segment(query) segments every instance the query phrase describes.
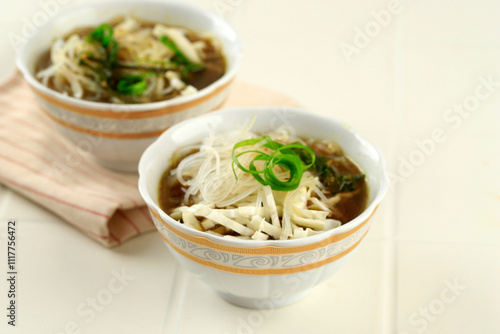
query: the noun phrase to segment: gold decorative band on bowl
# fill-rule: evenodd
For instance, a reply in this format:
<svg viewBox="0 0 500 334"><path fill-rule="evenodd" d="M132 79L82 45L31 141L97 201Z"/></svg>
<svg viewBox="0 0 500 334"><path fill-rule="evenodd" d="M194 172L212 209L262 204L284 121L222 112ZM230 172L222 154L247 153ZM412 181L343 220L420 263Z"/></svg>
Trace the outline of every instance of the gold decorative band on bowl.
<svg viewBox="0 0 500 334"><path fill-rule="evenodd" d="M157 117L185 110L197 106L214 97L224 90L233 82L234 78L231 78L228 82L218 87L208 94L197 99L184 103L151 110L141 111L114 111L110 109L93 109L75 105L65 102L64 102L57 98L47 94L39 90L35 87L31 86L32 90L42 99L51 104L59 107L67 111L71 112L99 118L117 119L121 120L138 119Z"/></svg>
<svg viewBox="0 0 500 334"><path fill-rule="evenodd" d="M156 137L162 133L168 128L153 131L136 133L127 133L111 132L107 132L85 128L76 125L65 121L58 118L41 106L40 105L40 109L50 118L55 122L65 127L75 131L81 133L98 137L110 138L129 139L136 139ZM219 105L215 107L212 111L219 109L226 101L228 99L224 99Z"/></svg>
<svg viewBox="0 0 500 334"><path fill-rule="evenodd" d="M84 128L62 120L56 117L49 112L43 108L40 109L55 122L62 126L81 133L98 137L110 138L127 139L132 139L149 138L158 136L167 129L156 130L148 132L134 133L128 133L106 132Z"/></svg>
<svg viewBox="0 0 500 334"><path fill-rule="evenodd" d="M253 247L248 248L224 245L213 241L204 237L194 236L183 232L169 225L168 223L164 222L159 213L149 208L152 215L166 228L181 238L198 245L220 251L231 253L250 255L283 255L299 253L321 248L344 239L352 235L365 226L378 208L378 205L369 217L359 225L352 229L343 233L335 234L327 238L315 243L300 246L282 247L273 246Z"/></svg>
<svg viewBox="0 0 500 334"><path fill-rule="evenodd" d="M355 249L366 235L369 231L367 230L360 239L348 248L337 254L319 261L300 266L281 268L271 268L261 269L245 268L229 266L217 263L207 260L199 258L180 249L167 239L164 235L160 233L163 238L176 252L192 261L204 266L209 267L226 272L238 274L258 276L273 275L282 275L291 274L308 271L309 270L315 269L335 261L345 256Z"/></svg>

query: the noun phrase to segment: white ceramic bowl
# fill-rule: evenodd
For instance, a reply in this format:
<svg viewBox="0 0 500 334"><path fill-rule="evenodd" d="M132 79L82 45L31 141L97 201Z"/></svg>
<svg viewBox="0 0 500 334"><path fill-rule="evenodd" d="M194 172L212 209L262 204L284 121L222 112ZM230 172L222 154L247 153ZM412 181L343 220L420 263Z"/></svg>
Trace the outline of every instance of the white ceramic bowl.
<svg viewBox="0 0 500 334"><path fill-rule="evenodd" d="M151 212L155 225L175 258L204 282L214 288L221 297L234 304L252 308L271 308L290 304L306 295L311 288L328 278L342 266L367 233L370 226L370 219L387 192L389 180L385 168L385 161L380 151L342 123L332 118L290 108L269 107L265 108L239 108L222 110L182 122L169 129L143 153L139 166L139 189ZM317 235L295 240L267 240L263 241L226 239L196 230L179 223L160 209L157 198L160 178L168 166L173 152L186 145L199 142L209 134L209 129L219 132L227 131L247 122L254 115L258 115L252 130L256 132L264 132L283 124L293 129L298 136L333 140L340 144L346 154L358 164L366 175L369 191L369 202L363 213L353 220L335 229Z"/></svg>
<svg viewBox="0 0 500 334"><path fill-rule="evenodd" d="M34 92L42 110L54 123L60 132L75 144L90 152L99 163L110 168L127 171L136 171L139 159L144 149L156 139L165 129L182 120L214 110L222 104L227 96L236 73L240 57L240 42L232 28L221 18L211 13L185 4L172 2L122 1L120 2L107 2L69 7L62 10L43 27L38 30L19 50L17 61L18 67ZM56 38L63 36L78 27L96 26L120 15L130 15L136 18L185 27L197 32L207 32L216 36L221 41L227 64L227 70L224 76L209 86L192 95L154 103L121 105L88 101L66 96L43 85L34 77L35 64L41 55L48 50L52 41Z"/></svg>

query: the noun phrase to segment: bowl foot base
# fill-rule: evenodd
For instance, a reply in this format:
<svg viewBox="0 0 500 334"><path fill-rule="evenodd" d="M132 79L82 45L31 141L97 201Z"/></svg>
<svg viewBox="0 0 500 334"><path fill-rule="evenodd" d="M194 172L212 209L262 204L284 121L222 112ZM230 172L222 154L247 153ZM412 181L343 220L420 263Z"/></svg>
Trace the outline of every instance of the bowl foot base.
<svg viewBox="0 0 500 334"><path fill-rule="evenodd" d="M221 298L234 305L246 308L255 309L270 309L283 307L297 302L306 296L311 290L301 291L301 292L284 297L284 296L275 299L269 298L262 299L242 297L227 293L219 291L216 292Z"/></svg>

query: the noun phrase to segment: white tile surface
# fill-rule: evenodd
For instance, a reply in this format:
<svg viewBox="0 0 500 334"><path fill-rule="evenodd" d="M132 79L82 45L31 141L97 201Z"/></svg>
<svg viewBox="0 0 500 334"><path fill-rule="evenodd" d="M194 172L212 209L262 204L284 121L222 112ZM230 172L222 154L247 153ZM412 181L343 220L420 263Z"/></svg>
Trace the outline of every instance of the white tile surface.
<svg viewBox="0 0 500 334"><path fill-rule="evenodd" d="M158 333L181 334L198 333L202 323L204 333L379 333L383 334L446 333L500 333L498 282L500 278L500 175L500 86L495 86L469 115L462 116L449 110L473 97L484 80L500 81L500 2L492 0L478 2L449 0L389 1L270 1L188 0L193 4L215 11L220 3L232 3L232 9L223 13L241 34L245 49L239 78L294 96L306 109L341 118L384 151L394 183L376 216L373 227L350 261L336 276L314 289L308 297L296 304L266 313L235 307L224 302L204 284L179 267L155 233L144 235L113 250L105 249L47 211L0 186L0 254L5 249L7 220L15 217L19 222L19 328L8 327L2 315L0 333L88 333ZM24 19L29 19L48 1L27 0L0 4L0 33L19 32ZM354 46L359 31L374 26L375 17L391 6L398 8L384 27L380 27L356 53L346 57L341 48L344 42ZM6 38L0 40L0 81L12 72L14 54ZM133 277L119 292L110 294L110 283L121 270ZM438 129L446 138L430 148L429 140ZM5 302L6 280L0 279L0 305ZM96 306L95 319L90 316L92 298L102 302ZM455 283L467 287L453 294L448 286ZM6 258L0 258L1 269Z"/></svg>
<svg viewBox="0 0 500 334"><path fill-rule="evenodd" d="M8 190L10 194L6 195L5 202L3 203L4 209L2 212L3 217L11 218L15 218L19 220L44 221L50 221L58 219L56 215L42 207L32 202L24 196ZM29 209L25 208L29 207Z"/></svg>
<svg viewBox="0 0 500 334"><path fill-rule="evenodd" d="M105 328L120 328L120 333L135 333L142 328L147 328L152 332L161 330L161 321L164 315L164 304L169 294L175 266L172 258L156 235L151 233L136 239L116 249L104 251L103 247L85 236L72 227L56 219L41 222L19 219L17 223L17 254L19 322L18 330L22 333L57 333L65 331L66 326L79 328L84 333L99 333Z"/></svg>
<svg viewBox="0 0 500 334"><path fill-rule="evenodd" d="M500 331L500 320L497 312L500 307L500 292L496 287L500 278L500 246L465 243L429 242L405 242L398 245L398 331L412 333L495 333Z"/></svg>

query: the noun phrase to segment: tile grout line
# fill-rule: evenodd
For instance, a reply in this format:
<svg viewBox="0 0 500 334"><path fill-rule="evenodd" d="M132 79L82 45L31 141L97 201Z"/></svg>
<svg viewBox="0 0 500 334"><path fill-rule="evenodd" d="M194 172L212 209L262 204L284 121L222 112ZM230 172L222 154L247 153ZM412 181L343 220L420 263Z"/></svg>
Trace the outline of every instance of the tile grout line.
<svg viewBox="0 0 500 334"><path fill-rule="evenodd" d="M410 243L433 244L441 244L464 245L470 245L490 247L499 247L500 245L499 241L488 241L488 242L477 240L470 240L434 239L411 238L409 237L397 237L380 237L367 239L363 242L387 243L392 242L397 244L402 243Z"/></svg>
<svg viewBox="0 0 500 334"><path fill-rule="evenodd" d="M180 320L186 295L187 283L189 278L185 269L178 263L176 263L174 278L171 285L171 293L167 301L167 305L165 311L165 315L161 333L164 334L179 334L180 326Z"/></svg>
<svg viewBox="0 0 500 334"><path fill-rule="evenodd" d="M398 270L397 270L399 243L397 238L398 234L399 202L400 184L390 185L389 196L392 192L391 204L393 209L390 215L390 224L387 225L387 238L384 242L384 272L383 289L385 296L384 301L383 314L382 333L387 334L397 333L398 323ZM403 81L402 72L403 67L402 62L404 54L404 50L400 47L402 40L402 27L401 22L402 16L395 23L395 38L393 56L394 65L393 94L394 98L393 103L395 122L395 130L393 135L394 145L392 149L393 159L391 166L393 172L397 174L398 168L398 156L401 150L399 138L401 138L402 130L403 106L404 108L402 85ZM395 180L390 181L395 183Z"/></svg>
<svg viewBox="0 0 500 334"><path fill-rule="evenodd" d="M383 252L384 261L383 278L384 304L382 310L382 316L383 320L382 327L382 333L387 334L396 333L397 323L397 267L396 254L397 250L395 241L391 240L384 241Z"/></svg>
<svg viewBox="0 0 500 334"><path fill-rule="evenodd" d="M392 240L390 241L392 254L391 253L392 277L393 281L392 296L392 316L393 314L391 333L397 333L398 326L399 310L398 300L399 280L398 270L399 248L400 244L398 239L399 233L399 220L400 214L399 210L400 206L401 183L397 183L394 188L393 207L394 205L393 216L393 222L390 236ZM403 68L402 61L404 54L404 50L396 46L395 51L395 64L397 80L398 84L396 85L395 92L396 99L395 102L395 106L398 110L397 115L397 124L395 138L395 158L393 167L395 172L398 173L398 157L401 151L401 143L400 138L402 137L403 101L403 89L402 91L403 83L402 70ZM397 31L396 45L401 45L402 35L401 24L398 24Z"/></svg>

